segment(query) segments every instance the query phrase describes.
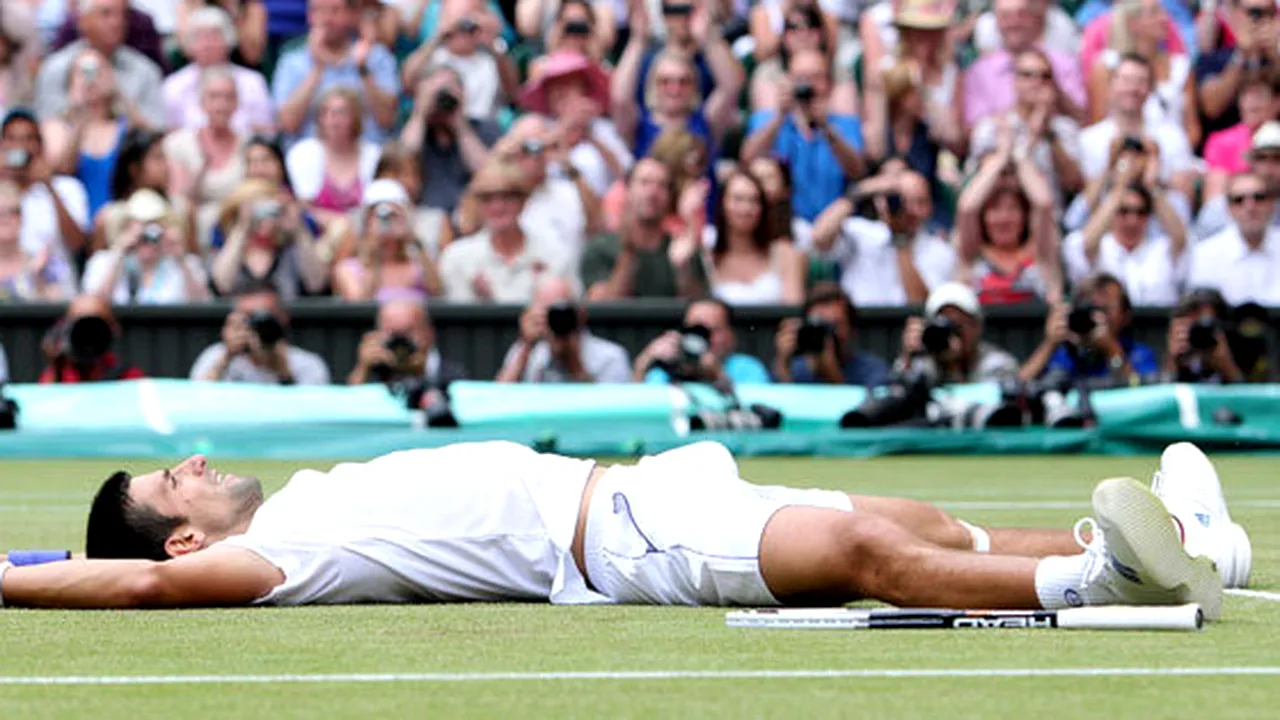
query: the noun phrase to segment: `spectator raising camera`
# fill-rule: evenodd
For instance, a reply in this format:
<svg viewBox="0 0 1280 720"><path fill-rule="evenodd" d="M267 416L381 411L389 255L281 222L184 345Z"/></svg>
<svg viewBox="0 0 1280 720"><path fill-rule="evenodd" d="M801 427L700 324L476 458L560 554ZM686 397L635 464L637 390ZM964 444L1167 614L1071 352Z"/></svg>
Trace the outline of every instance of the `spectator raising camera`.
<svg viewBox="0 0 1280 720"><path fill-rule="evenodd" d="M775 338L776 352L773 377L779 382L861 385L870 388L885 384L889 376L888 367L884 361L874 355L858 352L855 347L857 316L856 308L840 287L832 283L823 283L814 287L804 305L803 318L794 318L783 321Z"/></svg>
<svg viewBox="0 0 1280 720"><path fill-rule="evenodd" d="M1245 376L1237 364L1227 337L1226 326L1229 320L1230 308L1220 293L1210 289L1199 289L1186 294L1174 309L1168 331L1164 370L1167 381L1184 383L1224 384L1245 382Z"/></svg>
<svg viewBox="0 0 1280 720"><path fill-rule="evenodd" d="M723 389L746 384L765 384L771 381L764 363L752 356L735 352L736 338L732 325L732 308L721 300L705 299L692 302L685 310L681 329L667 331L654 340L637 356L633 368L633 379L649 383L666 384L672 382L701 382L715 385Z"/></svg>
<svg viewBox="0 0 1280 720"><path fill-rule="evenodd" d="M1007 352L983 340L983 313L976 294L969 286L950 281L934 290L926 300L924 317L910 317L904 326L901 355L894 365L894 374L926 376L934 379L934 384L966 383L996 381L1012 378L1018 371L1017 360Z"/></svg>
<svg viewBox="0 0 1280 720"><path fill-rule="evenodd" d="M98 296L82 295L71 302L64 316L43 339L42 348L49 363L39 377L39 383L75 383L141 379L145 377L142 371L122 360L112 348L121 334L120 326L106 301Z"/></svg>
<svg viewBox="0 0 1280 720"><path fill-rule="evenodd" d="M496 378L496 382L561 383L571 382L592 383L626 383L630 381L630 360L624 348L617 344L594 335L586 327L586 310L575 302L573 287L561 278L548 278L540 284L531 303L520 317L520 337L507 353L503 365Z"/></svg>
<svg viewBox="0 0 1280 720"><path fill-rule="evenodd" d="M428 425L446 424L432 420L444 417L449 409L447 391L453 381L467 379L466 370L460 365L443 358L435 343L435 331L424 305L409 300L395 300L380 305L375 329L363 335L358 351L356 365L347 378L347 385L358 385L370 382L378 382L403 395L408 408L428 411Z"/></svg>
<svg viewBox="0 0 1280 720"><path fill-rule="evenodd" d="M329 368L318 355L292 345L287 339L288 316L280 304L280 298L273 289L264 287L251 290L239 296L222 329L222 342L207 347L197 358L190 372L190 379L201 381L243 382L284 385L324 385L330 382Z"/></svg>

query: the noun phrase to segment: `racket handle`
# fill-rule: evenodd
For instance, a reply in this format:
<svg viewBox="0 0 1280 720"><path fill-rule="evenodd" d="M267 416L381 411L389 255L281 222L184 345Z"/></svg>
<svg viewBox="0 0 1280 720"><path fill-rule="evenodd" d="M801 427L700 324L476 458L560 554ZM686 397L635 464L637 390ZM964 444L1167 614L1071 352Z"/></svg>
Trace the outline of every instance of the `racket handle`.
<svg viewBox="0 0 1280 720"><path fill-rule="evenodd" d="M1106 630L1176 630L1193 631L1201 628L1204 621L1202 610L1197 603L1177 606L1098 606L1057 610L1057 627L1067 629Z"/></svg>

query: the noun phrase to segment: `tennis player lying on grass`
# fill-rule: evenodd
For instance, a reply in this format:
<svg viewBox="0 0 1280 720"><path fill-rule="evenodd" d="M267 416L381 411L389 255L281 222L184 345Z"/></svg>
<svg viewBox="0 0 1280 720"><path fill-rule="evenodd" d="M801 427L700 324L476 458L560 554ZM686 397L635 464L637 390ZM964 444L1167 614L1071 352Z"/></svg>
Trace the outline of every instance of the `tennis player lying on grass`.
<svg viewBox="0 0 1280 720"><path fill-rule="evenodd" d="M1213 467L1195 447L1183 444L1166 450L1157 480L1167 504L1133 479L1104 480L1092 495L1096 519L1087 546L1078 531L975 528L919 501L752 485L740 479L735 461L725 447L704 441L621 467L538 453L514 443L487 442L394 453L363 464L340 464L327 472L299 470L282 490L265 500L258 480L218 472L200 455L169 469L134 477L119 472L106 481L94 500L87 528L87 559L0 570L0 594L5 605L72 608L123 608L455 601L539 601L566 604L600 602L699 605L831 605L868 597L896 605L965 608L1059 608L1078 605L1200 603L1209 619L1220 615L1223 583L1215 564L1233 585L1246 581L1249 561L1247 536L1230 521ZM1210 556L1192 557L1180 541L1181 526L1189 546Z"/></svg>

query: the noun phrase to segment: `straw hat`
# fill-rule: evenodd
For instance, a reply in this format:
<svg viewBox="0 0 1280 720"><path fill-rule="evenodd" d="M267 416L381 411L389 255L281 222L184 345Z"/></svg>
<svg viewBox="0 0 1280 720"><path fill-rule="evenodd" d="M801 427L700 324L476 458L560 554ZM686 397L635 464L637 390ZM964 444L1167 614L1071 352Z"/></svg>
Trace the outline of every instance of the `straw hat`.
<svg viewBox="0 0 1280 720"><path fill-rule="evenodd" d="M902 0L892 20L897 27L924 30L942 30L948 28L952 23L955 13L955 0Z"/></svg>

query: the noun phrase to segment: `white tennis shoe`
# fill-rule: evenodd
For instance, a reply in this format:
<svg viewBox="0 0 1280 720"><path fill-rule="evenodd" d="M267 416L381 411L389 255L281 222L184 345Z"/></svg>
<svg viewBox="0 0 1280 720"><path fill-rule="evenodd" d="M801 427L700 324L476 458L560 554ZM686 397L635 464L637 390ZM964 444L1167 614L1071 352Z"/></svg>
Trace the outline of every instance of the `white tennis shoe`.
<svg viewBox="0 0 1280 720"><path fill-rule="evenodd" d="M1209 458L1192 443L1180 442L1167 447L1161 457L1160 469L1154 473L1151 489L1165 504L1189 554L1193 556L1204 555L1214 560L1225 587L1241 588L1247 586L1251 570L1252 551L1249 537L1242 527L1231 520L1218 476Z"/></svg>
<svg viewBox="0 0 1280 720"><path fill-rule="evenodd" d="M1176 530L1168 520L1168 512L1159 499L1140 483L1130 478L1113 478L1100 483L1092 494L1095 519L1085 518L1076 524L1077 541L1086 547L1088 561L1079 590L1083 604L1157 605L1199 603L1206 619L1217 620L1222 614L1222 582L1209 557L1191 557L1183 548ZM1093 524L1092 541L1085 545L1080 537L1081 527Z"/></svg>

